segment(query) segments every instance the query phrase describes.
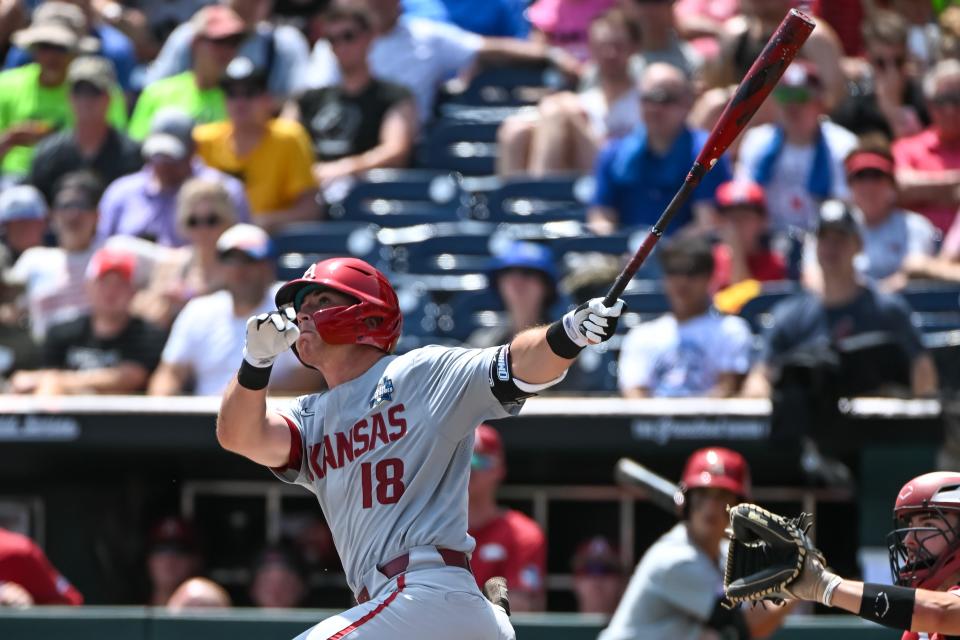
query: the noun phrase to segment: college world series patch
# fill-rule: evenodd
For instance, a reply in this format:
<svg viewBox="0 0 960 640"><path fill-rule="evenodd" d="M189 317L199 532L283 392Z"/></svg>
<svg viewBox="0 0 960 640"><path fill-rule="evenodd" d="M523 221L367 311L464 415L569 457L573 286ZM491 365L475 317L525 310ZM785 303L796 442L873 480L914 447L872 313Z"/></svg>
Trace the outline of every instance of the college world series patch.
<svg viewBox="0 0 960 640"><path fill-rule="evenodd" d="M373 395L368 406L372 409L387 401L393 401L394 386L392 380L385 375L378 383Z"/></svg>

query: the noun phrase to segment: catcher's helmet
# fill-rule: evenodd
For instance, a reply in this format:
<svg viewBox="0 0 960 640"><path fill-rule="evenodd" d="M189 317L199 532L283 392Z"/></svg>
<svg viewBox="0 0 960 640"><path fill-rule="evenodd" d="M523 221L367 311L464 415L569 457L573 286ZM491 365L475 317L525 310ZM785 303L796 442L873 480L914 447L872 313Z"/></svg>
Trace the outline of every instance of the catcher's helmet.
<svg viewBox="0 0 960 640"><path fill-rule="evenodd" d="M938 590L960 573L960 472L933 472L916 477L905 484L897 496L894 509L894 529L887 538L893 581L902 586ZM917 514L927 514L932 519L940 520L945 527L929 526L910 526L910 518ZM936 554L929 551L927 545L939 538L945 542L944 548ZM953 524L947 517L951 513L956 514L956 520Z"/></svg>
<svg viewBox="0 0 960 640"><path fill-rule="evenodd" d="M393 352L401 333L402 322L397 295L387 279L381 272L364 261L354 258L334 258L316 262L304 273L303 277L289 281L278 290L275 300L279 309L293 304L294 311L298 311L304 295L318 287L331 289L355 298L354 304L325 308L316 312L312 316L320 336L327 344L360 344L373 346L387 353ZM367 319L380 319L380 323L372 327L367 324Z"/></svg>
<svg viewBox="0 0 960 640"><path fill-rule="evenodd" d="M700 488L717 488L731 491L742 501L750 496L750 474L748 465L742 455L732 450L721 447L708 447L696 451L689 457L685 466L680 485L681 490L684 494L691 489Z"/></svg>

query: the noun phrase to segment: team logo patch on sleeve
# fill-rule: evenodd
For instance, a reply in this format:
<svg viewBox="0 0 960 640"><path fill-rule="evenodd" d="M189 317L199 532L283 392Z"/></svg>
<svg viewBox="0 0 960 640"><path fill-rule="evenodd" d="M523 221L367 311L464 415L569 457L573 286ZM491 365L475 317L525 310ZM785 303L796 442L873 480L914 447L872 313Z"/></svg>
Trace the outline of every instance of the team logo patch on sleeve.
<svg viewBox="0 0 960 640"><path fill-rule="evenodd" d="M370 408L374 408L387 401L393 401L394 386L392 380L385 375L379 382L370 401L369 406Z"/></svg>

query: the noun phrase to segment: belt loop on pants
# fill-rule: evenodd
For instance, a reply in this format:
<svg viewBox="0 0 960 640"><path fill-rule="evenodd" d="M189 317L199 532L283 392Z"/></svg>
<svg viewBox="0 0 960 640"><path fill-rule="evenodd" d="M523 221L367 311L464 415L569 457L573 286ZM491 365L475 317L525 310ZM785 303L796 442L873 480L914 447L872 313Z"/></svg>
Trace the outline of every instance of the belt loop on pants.
<svg viewBox="0 0 960 640"><path fill-rule="evenodd" d="M405 572L410 564L410 553L407 552L377 567L378 571L389 580ZM468 555L462 552L444 548L439 547L435 548L443 561L444 565L462 568L472 573ZM355 596L358 604L363 604L371 599L367 588L363 587Z"/></svg>

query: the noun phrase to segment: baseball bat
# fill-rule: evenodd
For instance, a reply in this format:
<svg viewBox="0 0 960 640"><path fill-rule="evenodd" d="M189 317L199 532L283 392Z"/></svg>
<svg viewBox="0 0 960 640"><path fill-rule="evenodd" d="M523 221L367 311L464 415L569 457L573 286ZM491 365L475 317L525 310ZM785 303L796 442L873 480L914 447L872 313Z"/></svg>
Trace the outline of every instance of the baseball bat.
<svg viewBox="0 0 960 640"><path fill-rule="evenodd" d="M813 20L795 9L791 9L776 30L737 88L736 92L724 109L681 186L624 269L620 273L603 301L605 306L612 306L649 255L676 213L684 204L698 185L705 174L711 169L736 137L740 134L759 107L776 85L785 70L794 58L815 27Z"/></svg>
<svg viewBox="0 0 960 640"><path fill-rule="evenodd" d="M652 503L672 514L677 514L677 509L683 505L683 496L678 485L653 472L642 465L628 458L620 458L615 466L614 476L617 483L622 486L642 488Z"/></svg>

